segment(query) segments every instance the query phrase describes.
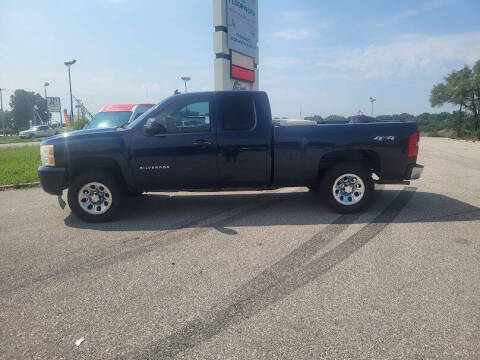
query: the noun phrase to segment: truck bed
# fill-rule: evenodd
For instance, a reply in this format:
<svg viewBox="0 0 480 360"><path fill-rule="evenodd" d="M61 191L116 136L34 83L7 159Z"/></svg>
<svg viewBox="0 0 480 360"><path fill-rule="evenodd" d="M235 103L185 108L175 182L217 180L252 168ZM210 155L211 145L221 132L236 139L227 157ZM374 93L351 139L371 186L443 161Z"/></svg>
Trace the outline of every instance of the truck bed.
<svg viewBox="0 0 480 360"><path fill-rule="evenodd" d="M339 156L346 151L351 152L356 150L369 152L369 155L377 158L379 163L379 178L383 180L403 179L405 170L408 164L415 163L416 158L410 158L406 156L409 135L419 130L415 122L375 122L377 123L317 124L319 125L300 124L293 126L273 125L273 136L274 182L285 184L298 182L298 174L307 183L317 178L322 161L326 161L333 156Z"/></svg>

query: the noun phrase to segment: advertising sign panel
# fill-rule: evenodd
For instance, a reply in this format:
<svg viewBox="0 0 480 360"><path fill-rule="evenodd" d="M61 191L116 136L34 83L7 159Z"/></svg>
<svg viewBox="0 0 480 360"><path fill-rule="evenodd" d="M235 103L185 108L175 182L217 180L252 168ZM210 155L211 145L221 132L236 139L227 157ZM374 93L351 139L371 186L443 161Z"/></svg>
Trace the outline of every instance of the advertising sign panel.
<svg viewBox="0 0 480 360"><path fill-rule="evenodd" d="M232 50L231 53L231 78L245 81L253 83L255 81L254 62L253 58L248 56L244 55Z"/></svg>
<svg viewBox="0 0 480 360"><path fill-rule="evenodd" d="M231 61L232 65L234 65L250 70L254 71L254 60L252 57L246 56L237 52L232 50L231 53Z"/></svg>
<svg viewBox="0 0 480 360"><path fill-rule="evenodd" d="M61 112L60 97L47 97L47 101L48 109L49 112Z"/></svg>
<svg viewBox="0 0 480 360"><path fill-rule="evenodd" d="M64 116L65 122L67 127L71 127L71 118L69 114L67 113L67 109L64 109Z"/></svg>
<svg viewBox="0 0 480 360"><path fill-rule="evenodd" d="M249 56L254 57L256 56L256 52L258 40L258 4L257 0L227 0L227 13L228 35L228 48Z"/></svg>

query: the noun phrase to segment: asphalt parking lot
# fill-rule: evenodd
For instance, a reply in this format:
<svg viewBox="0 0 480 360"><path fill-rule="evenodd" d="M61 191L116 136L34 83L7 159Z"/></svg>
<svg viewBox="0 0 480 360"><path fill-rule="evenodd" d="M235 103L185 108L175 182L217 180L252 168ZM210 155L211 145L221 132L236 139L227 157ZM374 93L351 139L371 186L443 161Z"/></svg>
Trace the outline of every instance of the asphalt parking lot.
<svg viewBox="0 0 480 360"><path fill-rule="evenodd" d="M409 186L378 186L374 205L366 214L340 215L331 212L319 197L301 187L266 192L218 193L160 193L129 199L119 221L105 224L88 224L80 222L59 208L56 198L38 189L0 191L0 359L429 359L480 359L480 144L436 138L424 138L421 143L419 163L426 165L423 177ZM74 342L82 338L83 342L77 347Z"/></svg>

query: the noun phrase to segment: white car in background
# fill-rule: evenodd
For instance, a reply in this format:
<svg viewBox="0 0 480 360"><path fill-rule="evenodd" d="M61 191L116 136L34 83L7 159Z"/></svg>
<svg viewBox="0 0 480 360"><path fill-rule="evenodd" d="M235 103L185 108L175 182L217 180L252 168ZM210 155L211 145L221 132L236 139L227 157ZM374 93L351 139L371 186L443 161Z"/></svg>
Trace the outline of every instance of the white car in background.
<svg viewBox="0 0 480 360"><path fill-rule="evenodd" d="M52 136L58 134L58 130L56 129L51 128L47 125L37 125L39 126L34 126L26 130L20 132L19 135L20 138L26 138L43 137L47 137Z"/></svg>

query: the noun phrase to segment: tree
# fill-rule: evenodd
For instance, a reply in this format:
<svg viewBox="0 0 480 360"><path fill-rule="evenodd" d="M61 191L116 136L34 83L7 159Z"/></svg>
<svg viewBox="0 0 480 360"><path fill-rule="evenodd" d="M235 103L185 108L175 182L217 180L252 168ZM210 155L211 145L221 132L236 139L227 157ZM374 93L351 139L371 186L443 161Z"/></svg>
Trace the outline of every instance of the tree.
<svg viewBox="0 0 480 360"><path fill-rule="evenodd" d="M435 85L431 90L430 101L432 107L437 107L448 103L459 106L459 121L457 121L458 126L463 126L463 118L462 109L473 114L474 122L474 130L478 131L480 127L480 60L474 64L472 68L465 66L460 70L452 72L444 78L444 82Z"/></svg>
<svg viewBox="0 0 480 360"><path fill-rule="evenodd" d="M379 115L375 117L378 121L382 121L384 122L389 121L393 121L393 116L391 115Z"/></svg>
<svg viewBox="0 0 480 360"><path fill-rule="evenodd" d="M10 98L10 104L13 121L13 128L16 130L29 127L29 120L34 120L34 108L36 105L37 111L43 123L48 121L47 115L46 102L44 98L42 98L40 94L23 90L18 88Z"/></svg>
<svg viewBox="0 0 480 360"><path fill-rule="evenodd" d="M318 123L322 123L324 121L322 117L319 115L314 115L312 116L308 116L303 118L306 120L312 120Z"/></svg>
<svg viewBox="0 0 480 360"><path fill-rule="evenodd" d="M348 121L344 116L334 115L329 115L323 120L326 122L346 122Z"/></svg>
<svg viewBox="0 0 480 360"><path fill-rule="evenodd" d="M0 111L0 128L2 128L4 124L5 133L10 133L10 129L14 128L13 127L13 124L12 115L11 111L1 110Z"/></svg>

